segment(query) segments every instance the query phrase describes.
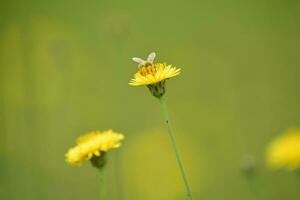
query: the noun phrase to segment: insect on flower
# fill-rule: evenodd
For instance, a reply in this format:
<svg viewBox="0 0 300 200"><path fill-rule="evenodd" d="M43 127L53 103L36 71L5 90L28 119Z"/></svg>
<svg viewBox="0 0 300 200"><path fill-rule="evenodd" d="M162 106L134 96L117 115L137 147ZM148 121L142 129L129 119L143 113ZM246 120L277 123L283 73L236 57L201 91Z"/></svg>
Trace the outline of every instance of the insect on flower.
<svg viewBox="0 0 300 200"><path fill-rule="evenodd" d="M129 83L130 85L135 86L143 86L143 85L148 87L153 96L160 98L165 94L165 84L166 80L176 76L180 73L180 68L173 67L172 65L168 65L165 63L153 63L154 60L156 56L157 55L153 52L148 55L147 60L144 60L140 58L136 57L132 58L133 61L139 64L138 66L138 70L135 74L134 76Z"/></svg>
<svg viewBox="0 0 300 200"><path fill-rule="evenodd" d="M152 65L154 60L156 56L156 54L157 53L153 52L149 54L146 61L142 59L137 57L133 57L132 60L137 63L139 64L139 68L144 67L142 66L146 67Z"/></svg>

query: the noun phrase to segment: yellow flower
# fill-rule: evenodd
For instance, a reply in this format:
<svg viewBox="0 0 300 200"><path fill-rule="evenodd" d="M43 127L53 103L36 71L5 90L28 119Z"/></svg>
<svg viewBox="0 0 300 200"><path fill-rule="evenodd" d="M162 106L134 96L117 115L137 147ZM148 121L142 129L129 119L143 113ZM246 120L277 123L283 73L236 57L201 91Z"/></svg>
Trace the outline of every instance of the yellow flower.
<svg viewBox="0 0 300 200"><path fill-rule="evenodd" d="M267 150L267 162L270 167L273 168L277 169L282 168L290 169L291 170L300 168L300 130L294 129L292 129L288 131L283 135L275 139L269 146Z"/></svg>
<svg viewBox="0 0 300 200"><path fill-rule="evenodd" d="M124 138L124 137L121 133L117 133L111 130L107 130L102 132L98 131L91 132L86 134L82 136L77 139L77 145L74 147L70 148L66 154L65 153L66 159L66 161L72 165L80 165L85 159L90 160L94 157L99 157L111 149L117 148L121 146L121 142Z"/></svg>
<svg viewBox="0 0 300 200"><path fill-rule="evenodd" d="M129 85L136 86L147 86L150 90L150 91L154 96L159 98L163 96L165 92L165 81L180 74L180 68L173 67L172 65L168 65L165 63L153 63L153 62L156 55L153 51L153 53L150 53L146 61L140 58L134 57L133 60L139 64L139 69L129 83Z"/></svg>
<svg viewBox="0 0 300 200"><path fill-rule="evenodd" d="M170 65L165 64L167 63L155 63L157 64L152 64L145 66L141 66L138 71L131 80L129 84L133 86L139 86L155 84L178 75L180 73L180 69L179 69Z"/></svg>

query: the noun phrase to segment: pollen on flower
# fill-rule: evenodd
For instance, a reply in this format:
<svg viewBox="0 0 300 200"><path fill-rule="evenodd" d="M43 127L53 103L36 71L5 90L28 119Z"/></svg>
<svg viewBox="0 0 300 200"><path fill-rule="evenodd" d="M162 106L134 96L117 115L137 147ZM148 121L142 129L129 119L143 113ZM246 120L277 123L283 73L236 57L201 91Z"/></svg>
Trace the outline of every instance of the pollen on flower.
<svg viewBox="0 0 300 200"><path fill-rule="evenodd" d="M147 76L149 74L153 74L157 72L157 69L156 69L154 64L149 64L146 66L141 66L139 70L140 74L143 76Z"/></svg>
<svg viewBox="0 0 300 200"><path fill-rule="evenodd" d="M72 165L81 165L84 160L91 160L91 159L96 157L100 157L110 150L121 146L121 142L124 138L123 134L119 133L117 133L111 130L101 132L99 131L89 132L82 136L77 139L76 146L69 149L67 153L65 154L66 158L66 161Z"/></svg>
<svg viewBox="0 0 300 200"><path fill-rule="evenodd" d="M290 130L289 130L284 134L275 139L269 146L267 150L267 164L272 168L276 169L283 168L291 170L300 168L300 130L294 129Z"/></svg>

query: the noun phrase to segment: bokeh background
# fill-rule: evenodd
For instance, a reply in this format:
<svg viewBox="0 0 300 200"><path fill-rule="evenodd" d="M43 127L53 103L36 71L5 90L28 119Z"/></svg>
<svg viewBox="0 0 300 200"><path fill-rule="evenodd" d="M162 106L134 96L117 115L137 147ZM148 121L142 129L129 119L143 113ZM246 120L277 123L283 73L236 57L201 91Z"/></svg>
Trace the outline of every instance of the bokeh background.
<svg viewBox="0 0 300 200"><path fill-rule="evenodd" d="M167 133L162 120L158 101L150 95L146 88L136 88L128 86L128 82L138 67L129 59L134 56L145 57L152 51L157 52L157 61L170 63L182 68L182 74L167 83L167 101L195 198L205 200L226 199L254 200L253 188L246 177L240 172L240 161L247 155L254 156L258 165L259 187L266 199L279 200L286 199L295 200L300 198L300 177L291 172L274 172L267 169L264 162L265 147L270 140L288 128L300 126L300 86L299 81L300 67L300 2L295 0L283 0L183 1L142 1L102 0L80 1L56 0L48 1L26 0L3 0L0 4L0 179L0 199L6 200L71 199L99 199L100 178L98 172L87 163L82 168L69 166L64 160L64 154L79 135L91 130L112 128L127 135L122 147L110 153L108 167L109 200L165 200L184 199L184 189Z"/></svg>

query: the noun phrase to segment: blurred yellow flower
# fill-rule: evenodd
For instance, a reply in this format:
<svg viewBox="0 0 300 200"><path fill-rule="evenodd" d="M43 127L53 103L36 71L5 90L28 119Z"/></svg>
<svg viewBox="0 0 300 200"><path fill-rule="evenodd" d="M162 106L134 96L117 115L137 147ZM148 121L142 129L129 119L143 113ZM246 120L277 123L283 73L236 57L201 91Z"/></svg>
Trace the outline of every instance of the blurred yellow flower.
<svg viewBox="0 0 300 200"><path fill-rule="evenodd" d="M126 199L162 200L173 199L171 200L187 199L184 190L180 174L179 175L175 156L173 154L172 144L169 141L169 137L164 130L158 129L151 129L140 132L127 143L125 148L126 156L121 158L123 162L123 179L124 191L126 191ZM182 131L177 135L183 149L182 154L187 164L188 171L192 178L190 183L199 191L203 191L207 190L210 183L210 175L206 172L210 170L207 164L209 158L205 158L205 153L201 153L203 149L194 141L189 136L188 139ZM130 159L130 163L126 161Z"/></svg>
<svg viewBox="0 0 300 200"><path fill-rule="evenodd" d="M66 154L65 153L66 159L66 161L72 165L80 165L85 159L89 160L94 156L98 157L100 156L109 150L112 149L120 147L121 143L121 142L124 138L123 134L115 132L111 130L107 130L102 132L98 131L90 132L82 136L77 139L77 145L74 147L70 148Z"/></svg>
<svg viewBox="0 0 300 200"><path fill-rule="evenodd" d="M270 167L275 169L284 168L289 169L291 170L300 168L300 129L293 129L289 130L283 135L275 139L269 146L267 150L267 163Z"/></svg>
<svg viewBox="0 0 300 200"><path fill-rule="evenodd" d="M165 64L167 63L159 63L155 64L150 64L146 66L141 66L138 71L131 80L129 84L133 86L139 86L155 84L160 82L178 75L180 72L180 68L173 67L170 65Z"/></svg>

